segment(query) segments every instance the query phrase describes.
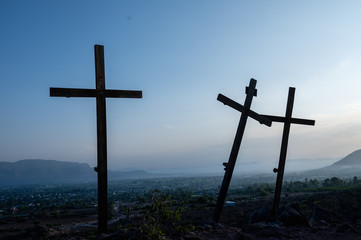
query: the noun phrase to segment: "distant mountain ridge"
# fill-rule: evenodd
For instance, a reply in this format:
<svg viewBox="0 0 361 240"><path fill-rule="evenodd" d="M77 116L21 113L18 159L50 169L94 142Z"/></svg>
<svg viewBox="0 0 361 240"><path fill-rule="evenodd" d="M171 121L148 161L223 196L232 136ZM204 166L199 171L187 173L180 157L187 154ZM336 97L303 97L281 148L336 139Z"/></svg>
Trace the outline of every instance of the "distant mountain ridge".
<svg viewBox="0 0 361 240"><path fill-rule="evenodd" d="M303 173L305 173L309 174L315 177L328 177L335 176L339 177L352 176L356 176L361 175L361 149L359 149L349 154L340 160L328 166L322 168L311 170Z"/></svg>
<svg viewBox="0 0 361 240"><path fill-rule="evenodd" d="M353 167L358 166L356 167L361 167L361 149L355 151L338 161L330 166L331 167Z"/></svg>
<svg viewBox="0 0 361 240"><path fill-rule="evenodd" d="M52 160L32 159L28 159L15 162L0 162L0 185L36 184L70 183L94 182L97 180L95 171L86 163L68 162ZM150 177L152 175L144 171L138 170L137 171L117 172L109 172L108 175L109 180L114 180L129 179Z"/></svg>

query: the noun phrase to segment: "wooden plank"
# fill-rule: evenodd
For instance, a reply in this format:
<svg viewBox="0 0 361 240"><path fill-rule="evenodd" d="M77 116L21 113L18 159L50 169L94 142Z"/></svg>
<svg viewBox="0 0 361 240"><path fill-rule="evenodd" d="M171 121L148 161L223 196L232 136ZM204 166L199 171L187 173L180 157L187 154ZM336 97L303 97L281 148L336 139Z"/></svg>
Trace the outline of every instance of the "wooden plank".
<svg viewBox="0 0 361 240"><path fill-rule="evenodd" d="M106 91L105 89L105 97L108 98L142 98L142 91L124 90L111 90L107 89Z"/></svg>
<svg viewBox="0 0 361 240"><path fill-rule="evenodd" d="M74 97L96 97L97 95L97 90L95 89L84 89L66 88L50 88L50 96L53 97L69 97L67 98Z"/></svg>
<svg viewBox="0 0 361 240"><path fill-rule="evenodd" d="M287 103L285 120L284 124L282 140L281 145L280 155L278 168L274 199L272 211L272 216L276 217L277 211L279 207L281 193L283 181L284 172L287 152L288 142L291 123L292 114L294 101L295 92L295 88L290 87L289 90L288 98Z"/></svg>
<svg viewBox="0 0 361 240"><path fill-rule="evenodd" d="M108 190L107 183L107 142L106 119L106 101L104 92L105 88L105 80L104 57L104 50L103 46L99 45L95 45L95 59L96 81L97 96L96 97L97 119L97 149L98 159L97 163L98 181L98 229L99 233L107 233L107 210L108 206L107 199L108 199L107 194Z"/></svg>
<svg viewBox="0 0 361 240"><path fill-rule="evenodd" d="M245 107L231 99L221 94L220 93L216 99L224 104L229 106L238 111L243 112L245 111ZM264 115L259 115L259 114L251 110L249 110L248 113L249 116L258 121L262 124L264 124L270 127L272 125L272 121L266 117L262 116Z"/></svg>
<svg viewBox="0 0 361 240"><path fill-rule="evenodd" d="M74 97L96 97L98 91L104 91L105 93L105 97L110 98L142 98L142 91L122 90L112 90L106 89L108 90L87 89L67 88L50 88L50 96L55 97L69 97L67 98Z"/></svg>
<svg viewBox="0 0 361 240"><path fill-rule="evenodd" d="M245 93L246 94L248 94L249 88L250 87L246 86ZM257 89L255 89L254 94L255 97L257 97Z"/></svg>
<svg viewBox="0 0 361 240"><path fill-rule="evenodd" d="M315 124L315 120L303 119L295 118L291 118L290 122L293 124L310 125L314 126ZM284 117L279 116L265 115L263 114L259 116L261 116L269 119L273 122L280 122L284 123L286 120L286 118Z"/></svg>
<svg viewBox="0 0 361 240"><path fill-rule="evenodd" d="M232 176L237 158L246 125L247 119L249 115L251 105L255 90L256 84L256 80L252 79L250 81L248 92L245 101L243 110L241 116L232 148L228 163L226 164L225 173L220 190L216 204L213 216L214 221L217 222L219 221L220 217L225 201L228 190Z"/></svg>

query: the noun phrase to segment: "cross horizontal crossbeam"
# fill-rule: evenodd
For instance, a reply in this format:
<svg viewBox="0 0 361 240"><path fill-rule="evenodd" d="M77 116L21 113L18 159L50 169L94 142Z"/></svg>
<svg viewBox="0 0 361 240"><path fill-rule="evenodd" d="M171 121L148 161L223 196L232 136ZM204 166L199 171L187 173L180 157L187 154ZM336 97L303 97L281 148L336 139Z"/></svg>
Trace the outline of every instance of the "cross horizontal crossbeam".
<svg viewBox="0 0 361 240"><path fill-rule="evenodd" d="M291 118L290 121L291 124L295 124L310 125L315 125L315 120L303 119L295 118ZM263 115L263 114L259 116L261 116L266 118L272 121L273 122L280 122L285 123L287 121L286 117L277 116L267 115Z"/></svg>
<svg viewBox="0 0 361 240"><path fill-rule="evenodd" d="M50 88L50 96L53 97L69 97L67 98L74 97L96 97L99 91L100 92L104 92L106 98L142 98L142 91L120 90L112 90L106 89L108 90L88 89L66 88Z"/></svg>
<svg viewBox="0 0 361 240"><path fill-rule="evenodd" d="M262 124L264 124L268 126L271 126L272 122L283 122L283 123L287 121L286 117L269 115L261 114L259 114L251 110L249 110L248 116L249 116L258 121ZM231 107L236 110L242 112L245 110L244 106L225 96L221 94L219 94L217 98L218 101L222 102L222 103ZM291 118L290 121L291 124L314 125L315 125L315 120L304 119L296 118Z"/></svg>
<svg viewBox="0 0 361 240"><path fill-rule="evenodd" d="M243 112L245 111L245 107L231 99L221 94L220 93L216 99L224 104L229 106L238 111ZM249 116L262 124L264 124L270 127L272 125L272 121L263 115L261 115L249 109L248 112L248 116Z"/></svg>

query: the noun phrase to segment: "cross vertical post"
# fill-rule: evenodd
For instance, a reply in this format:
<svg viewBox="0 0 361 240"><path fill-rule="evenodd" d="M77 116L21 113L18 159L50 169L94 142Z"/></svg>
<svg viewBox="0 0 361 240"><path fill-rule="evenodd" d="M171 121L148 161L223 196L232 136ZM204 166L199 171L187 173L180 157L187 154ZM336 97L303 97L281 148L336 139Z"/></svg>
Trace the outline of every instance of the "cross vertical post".
<svg viewBox="0 0 361 240"><path fill-rule="evenodd" d="M280 197L282 188L284 172L285 165L287 152L288 142L291 123L291 120L293 108L295 92L295 88L289 88L289 92L286 110L286 117L283 130L283 134L282 138L280 154L278 169L277 174L276 186L275 190L274 201L272 211L272 215L275 216L279 206L280 201Z"/></svg>
<svg viewBox="0 0 361 240"><path fill-rule="evenodd" d="M222 163L225 167L225 173L220 190L216 204L213 217L214 221L218 222L223 208L230 183L233 173L238 154L243 136L248 116L250 116L261 123L271 126L271 121L266 118L262 117L250 109L253 97L256 95L256 85L257 81L255 79L251 79L250 82L249 87L246 88L246 93L247 93L244 105L239 104L221 94L219 94L217 99L225 104L230 106L235 109L242 112L241 116L234 141L230 155L228 163Z"/></svg>
<svg viewBox="0 0 361 240"><path fill-rule="evenodd" d="M103 233L107 232L107 210L108 206L107 201L108 197L107 196L108 189L107 184L107 142L106 119L106 111L105 84L104 56L104 47L99 45L94 45L95 59L95 64L96 84L97 94L96 98L97 118L97 156L98 154L97 162L97 166L96 170L98 174L98 220L99 232Z"/></svg>
<svg viewBox="0 0 361 240"><path fill-rule="evenodd" d="M104 56L104 46L100 45L94 45L95 59L96 89L85 89L63 88L50 88L50 97L96 97L97 121L97 165L94 169L98 174L98 232L99 234L107 232L107 210L108 206L107 201L108 197L107 196L108 189L107 184L107 141L106 118L106 98L142 98L142 91L116 90L110 90L105 88L105 79Z"/></svg>
<svg viewBox="0 0 361 240"><path fill-rule="evenodd" d="M287 104L285 117L266 115L260 115L267 118L274 122L283 122L284 124L281 146L278 169L277 167L272 171L277 172L277 177L274 198L272 212L272 217L276 217L279 206L284 174L286 158L287 152L288 142L291 124L315 125L315 120L304 119L292 118L292 114L294 102L295 92L295 88L291 87L289 89Z"/></svg>

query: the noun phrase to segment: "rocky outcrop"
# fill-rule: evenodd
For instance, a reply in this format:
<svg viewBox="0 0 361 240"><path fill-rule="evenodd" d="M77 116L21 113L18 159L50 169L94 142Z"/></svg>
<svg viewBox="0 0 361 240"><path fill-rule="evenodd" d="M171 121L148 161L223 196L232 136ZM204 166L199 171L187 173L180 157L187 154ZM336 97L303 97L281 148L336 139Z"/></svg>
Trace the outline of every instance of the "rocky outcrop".
<svg viewBox="0 0 361 240"><path fill-rule="evenodd" d="M289 206L285 206L280 208L278 211L278 220L284 224L286 226L294 226L301 225L306 226L307 224L307 220L305 215L301 212L299 204L295 203L294 203Z"/></svg>
<svg viewBox="0 0 361 240"><path fill-rule="evenodd" d="M340 216L338 216L336 212L320 207L316 207L313 211L311 216L308 222L311 227L322 227L329 226L332 224L340 224Z"/></svg>
<svg viewBox="0 0 361 240"><path fill-rule="evenodd" d="M281 223L285 226L307 225L307 220L305 216L300 210L299 204L295 203L292 204L288 206L283 206L279 208L275 217L271 216L271 211L267 208L262 208L253 212L250 216L249 220L249 224L264 222L266 223L271 222L277 222Z"/></svg>

